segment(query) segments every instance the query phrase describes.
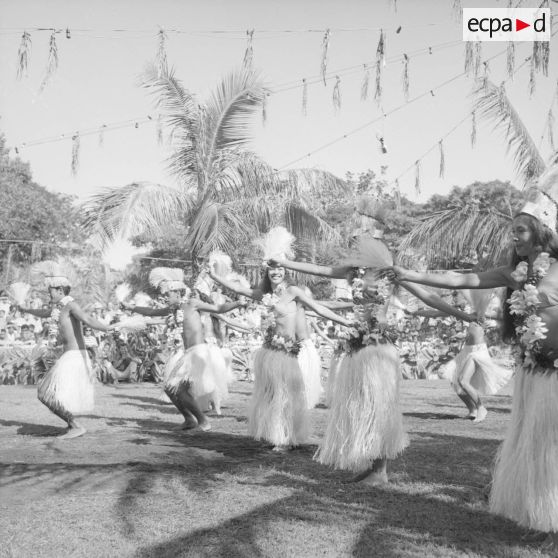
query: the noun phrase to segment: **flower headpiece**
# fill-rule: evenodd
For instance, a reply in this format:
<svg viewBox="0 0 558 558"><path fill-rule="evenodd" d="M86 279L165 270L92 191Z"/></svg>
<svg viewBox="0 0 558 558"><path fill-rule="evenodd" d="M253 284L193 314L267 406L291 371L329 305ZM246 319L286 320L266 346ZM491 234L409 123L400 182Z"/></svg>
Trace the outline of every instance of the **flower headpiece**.
<svg viewBox="0 0 558 558"><path fill-rule="evenodd" d="M279 226L273 228L261 238L256 240L255 243L263 252L263 265L267 267L267 261L272 258L283 259L290 259L294 258L293 245L296 239L285 227Z"/></svg>
<svg viewBox="0 0 558 558"><path fill-rule="evenodd" d="M151 270L149 277L149 280L152 285L160 290L162 294L164 294L170 291L179 290L185 290L188 294L189 290L184 281L184 273L182 269L176 268L171 268L159 267Z"/></svg>

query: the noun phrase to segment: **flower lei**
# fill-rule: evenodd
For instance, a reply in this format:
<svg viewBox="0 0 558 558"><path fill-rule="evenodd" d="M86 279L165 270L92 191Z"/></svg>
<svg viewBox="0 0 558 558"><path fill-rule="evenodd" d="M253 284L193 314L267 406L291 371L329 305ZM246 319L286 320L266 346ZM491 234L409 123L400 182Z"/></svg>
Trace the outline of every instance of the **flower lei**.
<svg viewBox="0 0 558 558"><path fill-rule="evenodd" d="M388 279L381 279L377 284L377 293L372 296L364 292L364 282L363 278L366 272L365 268L359 268L356 275L351 284L353 300L360 303L355 309L355 317L360 324L356 327L346 328L341 330L339 334L339 346L343 348L343 352L350 354L357 351L366 346L389 342L395 345L398 335L397 330L393 325L381 324L373 314L373 310L379 306L384 306L391 293L391 284Z"/></svg>
<svg viewBox="0 0 558 558"><path fill-rule="evenodd" d="M275 326L270 325L265 332L263 347L272 350L285 352L293 356L297 356L301 349L301 343L293 338L275 334Z"/></svg>
<svg viewBox="0 0 558 558"><path fill-rule="evenodd" d="M49 319L48 332L49 337L57 339L59 332L59 327L61 311L62 308L74 300L71 296L64 296L57 304L53 306Z"/></svg>
<svg viewBox="0 0 558 558"><path fill-rule="evenodd" d="M542 252L533 263L532 271L529 275L528 263L523 261L518 264L510 276L518 283L523 283L522 289L515 290L507 301L510 306L510 314L514 315L515 331L523 350L523 365L529 365L538 364L547 368L558 368L558 359L553 361L542 354L541 341L547 338L548 329L536 312L540 302L537 286L540 281L547 273L550 267L556 260L550 257L547 252Z"/></svg>

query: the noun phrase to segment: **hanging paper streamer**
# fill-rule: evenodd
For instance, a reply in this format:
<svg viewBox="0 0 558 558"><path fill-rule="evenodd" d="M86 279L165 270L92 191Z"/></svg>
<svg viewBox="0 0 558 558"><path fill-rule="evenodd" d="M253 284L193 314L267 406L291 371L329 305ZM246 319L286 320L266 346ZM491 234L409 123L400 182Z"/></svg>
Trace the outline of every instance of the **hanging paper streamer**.
<svg viewBox="0 0 558 558"><path fill-rule="evenodd" d="M472 119L471 140L471 147L474 147L476 143L477 130L476 123L476 114L474 110L471 114Z"/></svg>
<svg viewBox="0 0 558 558"><path fill-rule="evenodd" d="M72 150L71 171L73 176L76 176L78 171L79 164L80 142L80 137L78 131L72 138Z"/></svg>
<svg viewBox="0 0 558 558"><path fill-rule="evenodd" d="M462 12L463 14L461 0L453 0L452 9L453 15L456 21L461 22L462 18Z"/></svg>
<svg viewBox="0 0 558 558"><path fill-rule="evenodd" d="M382 89L381 80L382 66L385 65L385 43L384 34L383 30L380 30L380 36L376 52L376 78L375 99L379 105L381 101Z"/></svg>
<svg viewBox="0 0 558 558"><path fill-rule="evenodd" d="M337 113L340 110L341 106L341 100L340 81L340 77L338 76L334 76L336 77L336 81L333 90L333 103L334 109Z"/></svg>
<svg viewBox="0 0 558 558"><path fill-rule="evenodd" d="M384 138L377 135L378 136L376 136L378 140L380 145L379 147L380 153L384 155L388 153L387 147L386 147Z"/></svg>
<svg viewBox="0 0 558 558"><path fill-rule="evenodd" d="M361 99L362 101L366 101L368 97L369 88L370 74L370 70L367 64L363 64L364 69L364 73L363 80L361 87Z"/></svg>
<svg viewBox="0 0 558 558"><path fill-rule="evenodd" d="M554 129L555 121L553 113L552 108L550 108L547 118L548 136L550 146L552 150L552 151L556 151L556 149L554 139Z"/></svg>
<svg viewBox="0 0 558 558"><path fill-rule="evenodd" d="M307 80L303 77L302 84L303 82L302 93L302 112L305 117L307 114L308 92L308 87Z"/></svg>
<svg viewBox="0 0 558 558"><path fill-rule="evenodd" d="M510 41L507 46L506 59L507 71L509 79L513 80L515 69L515 43Z"/></svg>
<svg viewBox="0 0 558 558"><path fill-rule="evenodd" d="M443 140L439 140L439 153L440 157L439 170L439 177L443 179L445 172L445 157L443 144Z"/></svg>
<svg viewBox="0 0 558 558"><path fill-rule="evenodd" d="M249 69L253 68L253 41L254 29L246 31L247 39L247 44L244 56L243 63L243 67Z"/></svg>
<svg viewBox="0 0 558 558"><path fill-rule="evenodd" d="M536 85L535 73L537 68L538 63L539 51L539 42L534 40L533 45L533 52L530 59L529 87L529 96L531 97L535 91Z"/></svg>
<svg viewBox="0 0 558 558"><path fill-rule="evenodd" d="M327 85L326 79L327 67L328 50L329 46L330 35L330 31L331 30L327 29L324 35L322 42L322 50L321 69L321 73L324 85Z"/></svg>
<svg viewBox="0 0 558 558"><path fill-rule="evenodd" d="M415 190L418 196L421 192L420 171L420 160L415 161Z"/></svg>
<svg viewBox="0 0 558 558"><path fill-rule="evenodd" d="M474 64L474 43L471 41L467 41L465 44L465 58L464 71L469 74Z"/></svg>
<svg viewBox="0 0 558 558"><path fill-rule="evenodd" d="M404 55L403 68L403 89L405 100L408 101L409 99L409 73L408 69L409 61L409 57L404 52L403 57Z"/></svg>
<svg viewBox="0 0 558 558"><path fill-rule="evenodd" d="M18 52L18 57L17 78L20 79L28 76L28 67L30 59L31 49L32 43L31 36L28 32L24 31L21 40Z"/></svg>
<svg viewBox="0 0 558 558"><path fill-rule="evenodd" d="M157 141L158 145L162 145L163 143L163 132L162 119L162 115L158 114L156 122L156 129Z"/></svg>
<svg viewBox="0 0 558 558"><path fill-rule="evenodd" d="M474 56L473 69L474 77L477 78L479 74L482 61L482 45L480 41L474 42Z"/></svg>
<svg viewBox="0 0 558 558"><path fill-rule="evenodd" d="M262 121L263 125L265 125L267 120L267 106L269 93L265 92L264 93L262 101Z"/></svg>
<svg viewBox="0 0 558 558"><path fill-rule="evenodd" d="M390 0L390 3L393 7L395 13L397 13L397 0Z"/></svg>
<svg viewBox="0 0 558 558"><path fill-rule="evenodd" d="M45 75L39 89L39 92L42 92L51 79L56 70L58 66L58 54L56 40L56 33L53 31L50 37L49 44L49 52L46 71Z"/></svg>
<svg viewBox="0 0 558 558"><path fill-rule="evenodd" d="M395 181L394 197L396 208L396 209L399 213L401 210L401 195L399 181L397 178Z"/></svg>
<svg viewBox="0 0 558 558"><path fill-rule="evenodd" d="M107 126L104 124L99 128L98 145L99 147L103 147L104 145L104 132Z"/></svg>
<svg viewBox="0 0 558 558"><path fill-rule="evenodd" d="M157 75L159 79L168 74L168 66L166 50L166 44L167 36L164 30L161 28L157 35L158 42L158 46L156 60L157 71Z"/></svg>
<svg viewBox="0 0 558 558"><path fill-rule="evenodd" d="M483 81L485 89L488 87L490 70L488 61L484 61L483 64Z"/></svg>

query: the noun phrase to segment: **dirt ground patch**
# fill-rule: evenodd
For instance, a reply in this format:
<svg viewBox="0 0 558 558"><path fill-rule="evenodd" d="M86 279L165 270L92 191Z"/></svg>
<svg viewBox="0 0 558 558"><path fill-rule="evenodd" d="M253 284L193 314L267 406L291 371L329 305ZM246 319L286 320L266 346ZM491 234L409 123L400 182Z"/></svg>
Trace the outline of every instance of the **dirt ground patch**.
<svg viewBox="0 0 558 558"><path fill-rule="evenodd" d="M524 557L547 556L535 542L525 542L526 532L506 520L489 515L483 491L489 482L493 459L509 418L510 387L503 394L487 399L489 418L477 426L461 418L466 412L446 381L405 381L402 385L403 411L412 446L391 465L392 485L375 489L349 483L349 473L331 470L312 461L317 442L323 432L328 409L318 408L312 411L315 443L286 454L274 454L268 446L246 437L246 408L253 384L237 381L220 417L212 417L212 433L189 433L171 430L182 422L173 407L159 401L160 389L152 384L121 384L117 386L97 386L95 412L81 419L88 432L84 437L63 442L52 437L62 431L63 424L36 400L36 389L31 386L0 386L0 527L0 556L35 557L121 557L230 556L246 557L367 556L388 557Z"/></svg>

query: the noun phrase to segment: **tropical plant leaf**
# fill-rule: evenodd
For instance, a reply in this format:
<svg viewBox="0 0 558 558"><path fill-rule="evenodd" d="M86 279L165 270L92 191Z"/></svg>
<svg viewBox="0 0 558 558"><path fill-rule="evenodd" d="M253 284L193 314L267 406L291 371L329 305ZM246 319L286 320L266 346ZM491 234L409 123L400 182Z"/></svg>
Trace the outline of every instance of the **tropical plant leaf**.
<svg viewBox="0 0 558 558"><path fill-rule="evenodd" d="M495 86L489 79L479 80L479 85L475 91L475 111L494 123L495 129L501 131L507 141L507 152L512 154L514 159L516 172L521 179L523 188L538 177L545 170L545 163L539 151L517 112L508 98L503 84L499 87Z"/></svg>

